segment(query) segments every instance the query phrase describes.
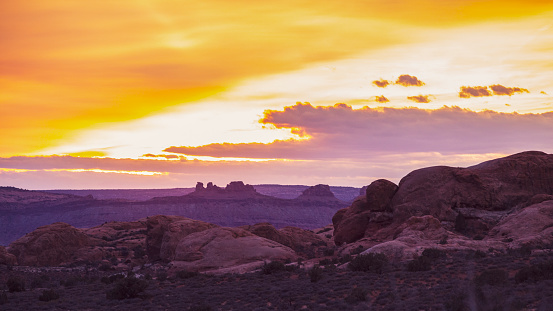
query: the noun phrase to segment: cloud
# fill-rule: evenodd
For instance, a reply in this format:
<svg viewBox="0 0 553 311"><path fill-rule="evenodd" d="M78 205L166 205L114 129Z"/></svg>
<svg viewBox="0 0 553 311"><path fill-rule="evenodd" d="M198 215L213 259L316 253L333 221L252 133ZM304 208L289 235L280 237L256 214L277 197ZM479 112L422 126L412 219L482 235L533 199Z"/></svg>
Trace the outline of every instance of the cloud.
<svg viewBox="0 0 553 311"><path fill-rule="evenodd" d="M149 153L147 154L142 155L143 157L152 158L160 158L173 159L177 159L180 157L177 155L164 155L166 154L157 155Z"/></svg>
<svg viewBox="0 0 553 311"><path fill-rule="evenodd" d="M376 96L375 100L380 103L384 103L389 102L389 98L388 100L384 95L380 96Z"/></svg>
<svg viewBox="0 0 553 311"><path fill-rule="evenodd" d="M372 82L375 86L382 88L383 88L387 87L390 83L390 81L382 79L378 80L376 80Z"/></svg>
<svg viewBox="0 0 553 311"><path fill-rule="evenodd" d="M479 97L488 96L492 96L492 92L491 93L487 86L477 86L473 87L467 86L462 86L458 96L461 98ZM524 93L522 92L530 93L527 89L516 87L506 87L498 84L489 86L489 88L493 91L493 95L506 95L510 96L516 93Z"/></svg>
<svg viewBox="0 0 553 311"><path fill-rule="evenodd" d="M281 110L266 110L261 122L279 128L287 128L308 138L304 140L277 140L270 144L212 144L196 147L185 146L168 148L163 151L200 156L278 159L319 160L353 159L358 160L368 159L376 154L389 154L423 152L436 152L446 154L471 153L512 153L524 150L550 150L553 139L553 112L538 114L500 113L492 111L477 112L457 107L445 107L435 110L412 108L368 108L355 109L343 104L325 107L314 107L310 104L299 103Z"/></svg>
<svg viewBox="0 0 553 311"><path fill-rule="evenodd" d="M408 75L400 75L396 81L395 84L397 84L405 86L405 87L410 86L421 86L425 85L425 83L419 80L417 77Z"/></svg>
<svg viewBox="0 0 553 311"><path fill-rule="evenodd" d="M544 95L546 95L548 94L544 91L539 92Z"/></svg>
<svg viewBox="0 0 553 311"><path fill-rule="evenodd" d="M416 96L410 96L406 98L413 101L414 101L418 103L428 103L432 100L429 99L429 95L420 95Z"/></svg>
<svg viewBox="0 0 553 311"><path fill-rule="evenodd" d="M526 89L517 87L506 87L498 84L496 85L491 85L490 87L494 94L497 95L506 95L510 96L514 94L515 93L520 93L524 92L528 93L530 92Z"/></svg>
<svg viewBox="0 0 553 311"><path fill-rule="evenodd" d="M490 96L492 95L490 91L488 90L486 86L478 86L472 87L466 86L462 86L458 96L461 98L466 98L475 97Z"/></svg>

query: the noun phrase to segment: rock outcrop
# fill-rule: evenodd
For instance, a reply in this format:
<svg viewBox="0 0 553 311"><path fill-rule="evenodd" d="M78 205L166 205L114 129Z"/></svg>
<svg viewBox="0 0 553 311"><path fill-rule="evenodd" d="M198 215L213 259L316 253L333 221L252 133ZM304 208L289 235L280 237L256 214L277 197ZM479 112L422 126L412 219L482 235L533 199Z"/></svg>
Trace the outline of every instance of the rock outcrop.
<svg viewBox="0 0 553 311"><path fill-rule="evenodd" d="M327 244L324 239L311 231L289 226L278 230L269 223L260 223L253 225L239 227L259 236L271 240L288 247L295 251L298 255L306 257L312 257L319 252L319 248L326 248Z"/></svg>
<svg viewBox="0 0 553 311"><path fill-rule="evenodd" d="M278 260L295 259L296 256L293 250L281 244L255 235L243 229L237 228L217 227L193 233L181 239L176 247L174 259L172 264L178 267L182 267L187 269L205 271L231 267L258 261L269 260Z"/></svg>
<svg viewBox="0 0 553 311"><path fill-rule="evenodd" d="M79 250L98 244L98 241L90 237L78 229L64 223L54 223L54 224L43 226L15 241L9 246L8 251L16 257L19 265L38 266L53 266L72 261L77 260Z"/></svg>
<svg viewBox="0 0 553 311"><path fill-rule="evenodd" d="M366 189L365 194L356 198L350 207L338 211L334 216L332 220L334 227L334 240L337 245L344 243L350 243L360 239L370 233L374 233L389 224L392 218L391 211L391 200L398 188L394 183L383 179L379 179L370 184Z"/></svg>
<svg viewBox="0 0 553 311"><path fill-rule="evenodd" d="M16 255L11 254L7 251L5 247L1 246L0 247L0 265L16 265L17 263L17 258L14 256Z"/></svg>
<svg viewBox="0 0 553 311"><path fill-rule="evenodd" d="M247 198L259 196L263 196L258 193L252 185L245 184L241 181L232 181L224 188L219 187L210 182L206 185L208 186L204 188L203 183L199 182L196 184L195 191L186 196L194 197L217 198Z"/></svg>
<svg viewBox="0 0 553 311"><path fill-rule="evenodd" d="M156 215L158 216L147 217L146 222L147 229L146 250L147 254L150 261L162 260L167 261L174 260L176 246L180 240L190 234L216 227L216 225L201 221L195 220L180 216L172 216Z"/></svg>
<svg viewBox="0 0 553 311"><path fill-rule="evenodd" d="M366 188L366 194L356 199L350 207L338 211L333 218L334 236L336 244L349 243L368 237L381 241L393 239L390 233L413 216L419 217L430 215L443 223L446 228L469 236L484 235L498 223L502 217L516 209L549 199L553 194L553 155L531 151L485 162L468 168L458 168L439 166L415 170L404 177L397 188L393 183L383 180L375 181Z"/></svg>

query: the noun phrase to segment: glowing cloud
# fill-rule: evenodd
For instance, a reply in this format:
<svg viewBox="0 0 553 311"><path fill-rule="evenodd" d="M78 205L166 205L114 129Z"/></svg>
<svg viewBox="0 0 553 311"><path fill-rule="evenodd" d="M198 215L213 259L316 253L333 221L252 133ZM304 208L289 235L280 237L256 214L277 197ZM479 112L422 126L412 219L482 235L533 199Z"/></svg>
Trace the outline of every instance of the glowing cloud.
<svg viewBox="0 0 553 311"><path fill-rule="evenodd" d="M429 103L431 100L429 98L430 95L419 95L417 96L410 96L406 98L409 100L410 100L414 101L418 103Z"/></svg>
<svg viewBox="0 0 553 311"><path fill-rule="evenodd" d="M383 95L381 96L376 96L375 100L380 103L384 103L389 102L389 99L387 98Z"/></svg>
<svg viewBox="0 0 553 311"><path fill-rule="evenodd" d="M378 87L383 88L387 87L390 83L390 81L382 79L378 80L376 80L371 83Z"/></svg>
<svg viewBox="0 0 553 311"><path fill-rule="evenodd" d="M497 84L498 85L491 85L490 87L494 94L497 95L506 95L510 96L514 94L515 93L522 93L524 92L528 93L530 92L526 89L517 87L505 87L501 85Z"/></svg>
<svg viewBox="0 0 553 311"><path fill-rule="evenodd" d="M456 107L445 107L435 110L427 110L415 108L369 108L355 109L343 104L325 107L314 107L309 104L298 103L281 111L267 110L262 121L278 128L294 128L296 132L308 135L310 139L299 141L295 140L277 141L270 144L212 144L196 147L170 147L163 151L191 155L222 157L272 158L285 159L365 159L380 153L401 153L424 152L455 153L490 153L500 151L506 153L510 153L522 150L549 150L553 135L553 113L535 114L499 113L491 111L476 112Z"/></svg>
<svg viewBox="0 0 553 311"><path fill-rule="evenodd" d="M462 86L458 96L461 98L466 98L475 97L490 96L492 95L490 91L488 90L486 86L476 86L474 87Z"/></svg>
<svg viewBox="0 0 553 311"><path fill-rule="evenodd" d="M423 86L425 83L419 80L417 77L408 75L400 75L396 81L395 84L398 84L406 87L411 86Z"/></svg>

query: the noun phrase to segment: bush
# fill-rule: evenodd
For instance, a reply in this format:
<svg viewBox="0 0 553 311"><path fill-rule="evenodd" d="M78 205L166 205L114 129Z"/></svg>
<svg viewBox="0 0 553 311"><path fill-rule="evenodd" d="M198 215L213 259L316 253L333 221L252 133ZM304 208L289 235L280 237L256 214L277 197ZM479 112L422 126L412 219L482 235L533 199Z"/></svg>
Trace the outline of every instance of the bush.
<svg viewBox="0 0 553 311"><path fill-rule="evenodd" d="M325 248L323 252L324 256L333 256L334 254L334 249L332 248Z"/></svg>
<svg viewBox="0 0 553 311"><path fill-rule="evenodd" d="M185 270L181 270L176 273L176 276L181 279L187 279L198 276L200 274L197 272L189 271Z"/></svg>
<svg viewBox="0 0 553 311"><path fill-rule="evenodd" d="M407 270L411 272L422 271L428 271L430 270L432 265L432 259L426 256L420 256L409 262L407 266Z"/></svg>
<svg viewBox="0 0 553 311"><path fill-rule="evenodd" d="M433 259L436 259L444 257L446 255L444 251L436 248L427 248L429 249L425 249L422 253L422 257L423 256Z"/></svg>
<svg viewBox="0 0 553 311"><path fill-rule="evenodd" d="M43 290L41 296L40 294L39 299L40 301L44 301L46 302L59 299L60 296L59 295L54 289L46 289L48 290Z"/></svg>
<svg viewBox="0 0 553 311"><path fill-rule="evenodd" d="M268 263L264 263L261 270L262 274L272 274L278 272L287 270L286 269L286 265L285 267L284 263L277 261L272 261Z"/></svg>
<svg viewBox="0 0 553 311"><path fill-rule="evenodd" d="M115 274L113 275L108 276L110 277L105 277L105 276L101 278L101 282L105 284L111 284L118 280L125 278L123 274Z"/></svg>
<svg viewBox="0 0 553 311"><path fill-rule="evenodd" d="M308 273L310 277L311 282L315 283L322 279L322 272L323 272L319 265L315 265L312 269L310 269Z"/></svg>
<svg viewBox="0 0 553 311"><path fill-rule="evenodd" d="M2 305L8 302L8 298L6 292L4 291L3 290L0 294L0 305Z"/></svg>
<svg viewBox="0 0 553 311"><path fill-rule="evenodd" d="M212 310L211 306L204 304L199 305L193 306L189 308L189 311L210 311Z"/></svg>
<svg viewBox="0 0 553 311"><path fill-rule="evenodd" d="M547 262L522 268L522 269L518 271L515 275L515 282L520 283L529 281L533 282L543 280L553 280L553 260L546 261Z"/></svg>
<svg viewBox="0 0 553 311"><path fill-rule="evenodd" d="M449 311L469 311L472 309L468 306L467 299L467 295L464 293L456 293L450 297L448 301L446 301L445 306L446 310Z"/></svg>
<svg viewBox="0 0 553 311"><path fill-rule="evenodd" d="M387 258L384 254L378 253L371 253L369 254L359 255L355 258L348 264L348 268L353 271L364 271L369 272L382 273L384 269L388 262Z"/></svg>
<svg viewBox="0 0 553 311"><path fill-rule="evenodd" d="M133 255L135 259L142 259L146 254L146 252L142 246L143 245L138 245L132 249L133 251Z"/></svg>
<svg viewBox="0 0 553 311"><path fill-rule="evenodd" d="M135 298L142 294L148 286L148 282L144 280L140 280L134 277L127 277L120 280L116 283L114 288L106 293L106 297L109 299L120 299L120 300L128 298Z"/></svg>
<svg viewBox="0 0 553 311"><path fill-rule="evenodd" d="M360 287L357 287L352 289L351 293L345 298L346 302L350 303L354 303L362 301L366 301L368 292L368 290L364 288Z"/></svg>
<svg viewBox="0 0 553 311"><path fill-rule="evenodd" d="M483 271L480 275L478 275L474 280L477 285L483 285L485 284L494 286L495 285L500 285L506 282L508 278L508 274L507 271L500 269L491 269Z"/></svg>
<svg viewBox="0 0 553 311"><path fill-rule="evenodd" d="M9 292L20 292L25 291L25 284L24 280L18 277L13 276L9 278L8 279L6 283L6 284L8 288Z"/></svg>
<svg viewBox="0 0 553 311"><path fill-rule="evenodd" d="M167 272L165 271L161 271L157 273L156 277L158 281L162 282L166 280L167 280L168 276Z"/></svg>

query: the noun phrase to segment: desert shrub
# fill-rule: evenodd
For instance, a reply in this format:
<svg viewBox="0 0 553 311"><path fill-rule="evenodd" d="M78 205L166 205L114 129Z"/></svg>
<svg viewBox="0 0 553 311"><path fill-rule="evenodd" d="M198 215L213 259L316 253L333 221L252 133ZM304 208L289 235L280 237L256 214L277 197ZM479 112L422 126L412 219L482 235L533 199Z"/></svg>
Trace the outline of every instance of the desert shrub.
<svg viewBox="0 0 553 311"><path fill-rule="evenodd" d="M533 282L543 280L549 280L553 279L553 260L549 260L549 261L539 264L529 266L525 267L518 271L515 275L515 282L520 283L529 281Z"/></svg>
<svg viewBox="0 0 553 311"><path fill-rule="evenodd" d="M166 271L161 271L156 274L156 276L157 280L161 282L165 281L166 279L167 281L168 275Z"/></svg>
<svg viewBox="0 0 553 311"><path fill-rule="evenodd" d="M176 272L176 276L181 279L187 279L198 276L199 274L198 272L183 270Z"/></svg>
<svg viewBox="0 0 553 311"><path fill-rule="evenodd" d="M474 257L477 258L485 258L487 256L486 253L480 250L476 250L474 254Z"/></svg>
<svg viewBox="0 0 553 311"><path fill-rule="evenodd" d="M447 235L443 237L439 242L439 244L443 245L448 243L448 237Z"/></svg>
<svg viewBox="0 0 553 311"><path fill-rule="evenodd" d="M475 235L473 238L473 240L483 240L484 238L484 236L482 235Z"/></svg>
<svg viewBox="0 0 553 311"><path fill-rule="evenodd" d="M348 264L348 268L353 271L364 271L369 272L382 273L384 269L388 262L387 258L384 254L378 253L371 253L369 254L359 255L355 258Z"/></svg>
<svg viewBox="0 0 553 311"><path fill-rule="evenodd" d="M425 256L432 259L436 259L440 258L445 257L445 251L435 248L427 248L422 252L422 256Z"/></svg>
<svg viewBox="0 0 553 311"><path fill-rule="evenodd" d="M188 309L190 311L211 311L212 309L212 307L208 305L204 304L199 305L193 306Z"/></svg>
<svg viewBox="0 0 553 311"><path fill-rule="evenodd" d="M286 269L286 265L285 267L284 263L277 261L272 261L268 263L265 262L261 269L261 273L266 275L271 274L282 271L285 271Z"/></svg>
<svg viewBox="0 0 553 311"><path fill-rule="evenodd" d="M108 299L118 299L135 298L142 294L148 286L148 281L138 279L134 277L127 277L116 282L114 287L105 294Z"/></svg>
<svg viewBox="0 0 553 311"><path fill-rule="evenodd" d="M499 285L506 282L508 278L508 274L507 271L500 269L489 269L484 271L474 279L474 282L478 285L483 285L485 284L494 286L495 285Z"/></svg>
<svg viewBox="0 0 553 311"><path fill-rule="evenodd" d="M303 262L304 259L300 257L297 259L297 265L300 266L304 263Z"/></svg>
<svg viewBox="0 0 553 311"><path fill-rule="evenodd" d="M134 258L136 259L140 259L144 257L146 254L146 252L142 246L143 245L138 245L132 249L134 254Z"/></svg>
<svg viewBox="0 0 553 311"><path fill-rule="evenodd" d="M426 256L420 256L409 262L407 266L407 270L411 272L424 271L428 271L430 270L432 266L432 259Z"/></svg>
<svg viewBox="0 0 553 311"><path fill-rule="evenodd" d="M315 283L322 279L322 276L323 272L319 265L315 265L312 269L310 269L308 273L310 278L311 282Z"/></svg>
<svg viewBox="0 0 553 311"><path fill-rule="evenodd" d="M319 261L319 265L324 266L332 264L332 260L327 258L324 259Z"/></svg>
<svg viewBox="0 0 553 311"><path fill-rule="evenodd" d="M353 255L360 254L364 249L362 245L359 245L358 247L350 251L350 254Z"/></svg>
<svg viewBox="0 0 553 311"><path fill-rule="evenodd" d="M353 304L362 301L366 301L367 298L368 290L364 288L360 287L357 287L353 288L349 295L345 298L346 302Z"/></svg>
<svg viewBox="0 0 553 311"><path fill-rule="evenodd" d="M466 293L457 293L449 297L449 298L445 303L445 307L446 311L470 311L471 309L468 305L467 301L467 297Z"/></svg>
<svg viewBox="0 0 553 311"><path fill-rule="evenodd" d="M11 276L7 281L6 284L8 288L9 292L20 292L25 291L25 284L24 280L20 278L15 276Z"/></svg>
<svg viewBox="0 0 553 311"><path fill-rule="evenodd" d="M101 271L107 271L113 269L113 265L112 267L111 263L105 262L103 263L101 263L100 267L98 269Z"/></svg>
<svg viewBox="0 0 553 311"><path fill-rule="evenodd" d="M323 252L324 256L333 256L334 254L334 249L332 248L325 248Z"/></svg>
<svg viewBox="0 0 553 311"><path fill-rule="evenodd" d="M322 228L324 229L318 231L318 232L315 233L318 234L326 232L331 230L333 230L329 227L325 228Z"/></svg>
<svg viewBox="0 0 553 311"><path fill-rule="evenodd" d="M58 292L53 289L46 289L48 290L43 290L41 296L40 294L39 299L40 301L44 301L46 302L59 299L60 296Z"/></svg>
<svg viewBox="0 0 553 311"><path fill-rule="evenodd" d="M5 291L2 291L0 294L0 305L2 305L8 302L8 297Z"/></svg>
<svg viewBox="0 0 553 311"><path fill-rule="evenodd" d="M113 274L115 275L111 275L108 277L103 277L101 278L101 282L107 284L111 284L118 280L123 279L125 276L122 274Z"/></svg>
<svg viewBox="0 0 553 311"><path fill-rule="evenodd" d="M347 254L345 255L341 257L340 257L339 261L342 265L343 264L347 262L351 262L353 258L351 255L352 254Z"/></svg>
<svg viewBox="0 0 553 311"><path fill-rule="evenodd" d="M526 258L530 256L532 252L532 250L531 246L527 245L523 245L519 248L513 249L508 249L507 252L508 254L513 256L522 257Z"/></svg>

